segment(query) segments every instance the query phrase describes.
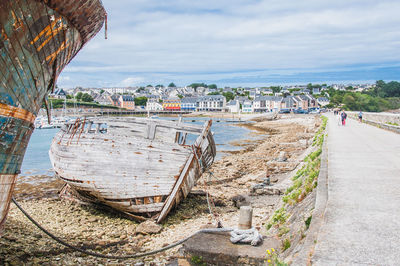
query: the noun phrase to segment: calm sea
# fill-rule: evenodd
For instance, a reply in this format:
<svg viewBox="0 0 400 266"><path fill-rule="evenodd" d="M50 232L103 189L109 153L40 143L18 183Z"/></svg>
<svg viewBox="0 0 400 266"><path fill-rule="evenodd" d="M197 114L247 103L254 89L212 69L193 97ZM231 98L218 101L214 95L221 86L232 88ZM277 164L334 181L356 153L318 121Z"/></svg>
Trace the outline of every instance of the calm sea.
<svg viewBox="0 0 400 266"><path fill-rule="evenodd" d="M59 129L35 129L30 140L21 169L21 175L25 176L34 175L53 175L52 167L49 158L48 152L53 138ZM217 147L217 160L225 155L224 151L233 151L242 149L242 147L230 144L231 142L249 139L255 137L250 135L251 130L246 128L237 126L225 119L213 119L212 131L214 132L214 137ZM202 124L210 118L184 118L183 121L190 124ZM178 120L175 116L174 118L163 118L161 119L174 120Z"/></svg>

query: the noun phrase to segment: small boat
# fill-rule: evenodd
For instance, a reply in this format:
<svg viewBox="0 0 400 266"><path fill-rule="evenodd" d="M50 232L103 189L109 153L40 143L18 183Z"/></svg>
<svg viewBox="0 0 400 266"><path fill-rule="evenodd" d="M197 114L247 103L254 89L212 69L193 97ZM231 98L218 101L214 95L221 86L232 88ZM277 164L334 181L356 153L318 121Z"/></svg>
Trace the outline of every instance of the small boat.
<svg viewBox="0 0 400 266"><path fill-rule="evenodd" d="M159 223L166 217L170 210L186 197L199 178L213 163L216 153L216 148L211 130L212 120L207 121L203 126L157 119L141 118L83 118L66 124L53 139L49 153L50 159L57 177L64 181L67 185L63 193L71 192L80 199L94 203L99 203L133 215L137 217L155 217Z"/></svg>
<svg viewBox="0 0 400 266"><path fill-rule="evenodd" d="M17 176L19 174L24 155L31 135L34 128L34 121L45 98L55 87L59 75L64 68L91 38L95 36L102 27L106 18L106 13L100 0L26 0L22 1L10 0L0 0L0 7L0 233L5 223Z"/></svg>

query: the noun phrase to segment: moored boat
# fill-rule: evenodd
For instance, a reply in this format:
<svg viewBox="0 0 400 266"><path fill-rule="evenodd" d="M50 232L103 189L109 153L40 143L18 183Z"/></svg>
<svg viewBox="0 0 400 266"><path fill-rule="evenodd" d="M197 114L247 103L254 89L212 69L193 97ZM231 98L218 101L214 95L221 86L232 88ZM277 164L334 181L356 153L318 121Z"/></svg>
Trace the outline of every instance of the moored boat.
<svg viewBox="0 0 400 266"><path fill-rule="evenodd" d="M211 127L212 121L207 121L203 126L193 125L158 119L132 118L96 118L90 119L84 118L65 124L54 138L49 153L51 162L57 176L68 184L68 189L81 199L92 202L110 206L122 212L149 217L156 217L158 222L162 221L173 207L186 197L204 171L210 167L214 160L216 154L216 150Z"/></svg>
<svg viewBox="0 0 400 266"><path fill-rule="evenodd" d="M34 122L43 101L47 94L54 89L58 76L63 69L84 45L88 41L101 29L106 17L105 11L100 0L5 0L1 0L0 5L0 233L5 223L16 178L20 170L27 145L34 127Z"/></svg>

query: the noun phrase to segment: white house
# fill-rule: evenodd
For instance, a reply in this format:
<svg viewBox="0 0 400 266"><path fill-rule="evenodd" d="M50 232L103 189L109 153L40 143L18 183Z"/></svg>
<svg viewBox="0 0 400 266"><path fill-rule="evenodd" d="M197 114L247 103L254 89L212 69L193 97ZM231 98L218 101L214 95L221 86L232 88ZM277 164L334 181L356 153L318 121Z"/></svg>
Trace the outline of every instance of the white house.
<svg viewBox="0 0 400 266"><path fill-rule="evenodd" d="M245 113L252 113L254 112L253 103L251 100L248 100L244 102L242 106L242 112Z"/></svg>
<svg viewBox="0 0 400 266"><path fill-rule="evenodd" d="M163 108L162 104L157 101L159 100L153 99L149 99L146 104L146 110L149 111L156 111L163 110Z"/></svg>
<svg viewBox="0 0 400 266"><path fill-rule="evenodd" d="M233 113L238 113L240 110L240 104L238 100L230 100L232 101L228 102L227 106L230 112Z"/></svg>
<svg viewBox="0 0 400 266"><path fill-rule="evenodd" d="M224 111L226 107L226 98L222 95L206 95L208 96L199 97L196 103L197 111Z"/></svg>

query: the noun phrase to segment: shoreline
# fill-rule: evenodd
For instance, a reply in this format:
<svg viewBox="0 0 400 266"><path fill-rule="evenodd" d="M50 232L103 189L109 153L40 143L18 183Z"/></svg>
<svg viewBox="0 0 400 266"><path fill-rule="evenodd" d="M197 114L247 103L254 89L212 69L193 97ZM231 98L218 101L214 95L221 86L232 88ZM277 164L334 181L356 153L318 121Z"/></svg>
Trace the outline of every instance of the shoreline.
<svg viewBox="0 0 400 266"><path fill-rule="evenodd" d="M204 174L192 191L209 191L216 205L214 212L225 227L237 226L238 209L233 205L232 198L237 195L248 196L253 207L253 224L263 232L264 226L281 195L250 195L251 187L262 181L268 171L273 184L278 184L284 180L286 174L298 164L297 158L307 149L299 144L301 140L308 140L312 138L318 123L316 116L284 116L279 120L251 123L252 130L260 130L254 134L261 134L261 140L246 140L246 144L237 144L246 148L232 154L226 155L214 163L210 170L218 180L209 180L208 174ZM144 235L136 232L137 223L127 219L118 213L107 212L92 205L82 205L55 197L56 190L30 200L21 201L24 208L47 229L74 245L94 248L96 252L118 254L130 254L136 251L146 251L161 247L181 239L205 226L215 223L215 217L209 213L206 196L191 194L181 203L177 209L172 211L162 226L161 233L153 235ZM115 262L120 265L125 262L91 257L66 249L44 235L27 220L16 208L12 206L3 236L0 240L0 257L4 258L4 262L75 264L79 263L92 264ZM179 256L178 247L157 255L129 261L164 264ZM286 152L287 161L284 168L275 161L281 152ZM17 191L22 192L27 189L31 192L31 187L22 188L17 185ZM39 186L37 192L45 192L46 188ZM248 126L241 123L239 126Z"/></svg>

